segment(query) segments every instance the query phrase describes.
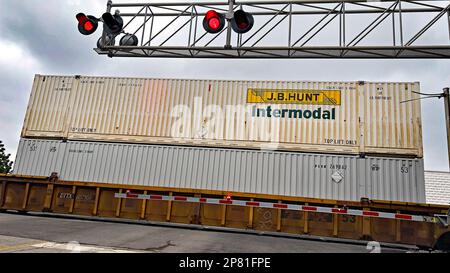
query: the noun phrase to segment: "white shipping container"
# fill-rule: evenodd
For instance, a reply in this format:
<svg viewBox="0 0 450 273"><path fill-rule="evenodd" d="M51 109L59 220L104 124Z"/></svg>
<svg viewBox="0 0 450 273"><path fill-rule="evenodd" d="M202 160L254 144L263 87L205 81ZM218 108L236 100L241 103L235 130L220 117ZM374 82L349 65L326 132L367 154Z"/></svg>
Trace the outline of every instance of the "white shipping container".
<svg viewBox="0 0 450 273"><path fill-rule="evenodd" d="M143 143L281 150L346 154L371 154L422 157L421 116L420 101L400 102L419 97L419 83L322 82L302 81L239 81L90 77L69 77L36 75L22 132L23 138L54 138L74 140Z"/></svg>
<svg viewBox="0 0 450 273"><path fill-rule="evenodd" d="M349 156L290 152L192 147L94 142L21 139L14 167L14 174L41 176L48 176L53 172L58 172L62 180L104 183L139 186L179 188L302 197L357 201L362 197L379 200L414 202L425 202L423 159L415 159Z"/></svg>

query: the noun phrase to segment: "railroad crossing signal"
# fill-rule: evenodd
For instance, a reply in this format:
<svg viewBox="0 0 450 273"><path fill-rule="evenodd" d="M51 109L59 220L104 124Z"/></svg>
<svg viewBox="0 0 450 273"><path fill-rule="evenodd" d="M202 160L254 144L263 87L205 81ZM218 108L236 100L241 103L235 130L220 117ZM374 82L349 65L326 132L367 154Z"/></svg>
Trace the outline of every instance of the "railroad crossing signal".
<svg viewBox="0 0 450 273"><path fill-rule="evenodd" d="M107 46L115 46L116 37L123 32L124 22L118 11L114 15L109 12L104 13L100 19L94 18L96 17L90 15L86 16L83 12L76 15L78 22L78 28L80 33L84 35L91 35L97 30L99 21L104 23L104 31L105 35L100 38L97 43L97 48L103 48ZM136 35L126 33L120 40L120 46L130 47L138 45L138 39Z"/></svg>
<svg viewBox="0 0 450 273"><path fill-rule="evenodd" d="M225 16L213 10L209 10L206 14L203 21L203 26L205 30L206 31L213 34L222 31L225 25Z"/></svg>
<svg viewBox="0 0 450 273"><path fill-rule="evenodd" d="M446 1L433 1L433 5L424 3L432 0L385 0L373 5L365 0L284 0L275 1L257 0L251 2L230 0L219 2L199 1L160 3L114 3L109 0L105 14L97 20L89 16L77 17L81 34L90 35L95 31L95 24L99 21L104 23L103 35L95 50L99 54L111 57L202 58L351 58L359 59L387 58L440 58L450 58L450 38L447 25L450 25L450 3ZM441 28L438 34L432 33L433 27ZM117 8L122 11L111 14L113 8ZM433 34L436 38L431 39L427 34Z"/></svg>
<svg viewBox="0 0 450 273"><path fill-rule="evenodd" d="M91 15L86 15L83 13L79 13L75 16L78 21L78 28L80 33L84 35L91 35L97 30L98 26L98 22L101 21L104 23L104 29L106 33L112 36L115 36L119 34L123 31L123 20L117 11L114 15L108 12L102 15L101 20Z"/></svg>
<svg viewBox="0 0 450 273"><path fill-rule="evenodd" d="M248 32L252 28L254 23L254 19L251 14L240 9L234 12L233 16L230 20L232 29L237 33L241 34ZM206 32L213 34L221 32L225 26L226 21L225 19L225 15L218 12L214 10L209 10L205 15L203 22L203 26Z"/></svg>
<svg viewBox="0 0 450 273"><path fill-rule="evenodd" d="M235 12L231 22L232 29L237 33L241 33L240 34L248 32L252 28L254 23L254 19L251 13L246 12L241 9Z"/></svg>
<svg viewBox="0 0 450 273"><path fill-rule="evenodd" d="M111 13L107 12L102 15L102 19L104 23L104 31L111 35L117 35L121 33L123 29L123 20L117 11L113 16Z"/></svg>
<svg viewBox="0 0 450 273"><path fill-rule="evenodd" d="M98 19L91 15L86 15L83 13L78 13L76 17L78 21L78 29L82 35L90 35L96 31L98 26L98 22L100 21L104 23L104 29L106 33L114 37L119 34L123 31L123 20L117 11L113 16L110 12L106 12L102 15L102 19Z"/></svg>
<svg viewBox="0 0 450 273"><path fill-rule="evenodd" d="M89 15L87 16L83 13L79 13L75 16L78 21L78 29L81 34L86 35L90 35L94 33L97 30L98 26L98 19L93 16Z"/></svg>

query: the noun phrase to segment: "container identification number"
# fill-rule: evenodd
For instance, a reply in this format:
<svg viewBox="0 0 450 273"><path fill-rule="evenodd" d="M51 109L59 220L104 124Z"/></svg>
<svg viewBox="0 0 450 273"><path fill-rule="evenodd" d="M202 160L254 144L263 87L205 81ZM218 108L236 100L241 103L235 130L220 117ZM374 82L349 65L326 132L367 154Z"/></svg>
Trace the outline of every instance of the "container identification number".
<svg viewBox="0 0 450 273"><path fill-rule="evenodd" d="M81 128L74 127L70 128L71 132L80 133L96 133L97 129L93 128Z"/></svg>

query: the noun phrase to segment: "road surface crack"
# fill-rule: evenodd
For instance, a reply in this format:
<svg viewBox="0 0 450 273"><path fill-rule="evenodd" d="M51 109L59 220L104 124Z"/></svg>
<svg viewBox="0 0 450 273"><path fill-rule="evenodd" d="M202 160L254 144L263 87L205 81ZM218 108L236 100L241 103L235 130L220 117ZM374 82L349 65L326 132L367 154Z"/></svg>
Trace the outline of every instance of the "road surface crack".
<svg viewBox="0 0 450 273"><path fill-rule="evenodd" d="M151 251L159 252L171 246L175 246L177 245L173 244L170 240L168 241L163 245L158 247L148 248L147 248L144 250Z"/></svg>

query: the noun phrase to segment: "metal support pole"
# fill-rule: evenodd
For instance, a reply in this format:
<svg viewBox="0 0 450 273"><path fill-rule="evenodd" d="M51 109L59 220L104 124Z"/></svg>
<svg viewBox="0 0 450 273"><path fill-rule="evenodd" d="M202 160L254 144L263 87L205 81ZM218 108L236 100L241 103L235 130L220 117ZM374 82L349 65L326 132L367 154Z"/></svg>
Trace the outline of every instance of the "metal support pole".
<svg viewBox="0 0 450 273"><path fill-rule="evenodd" d="M397 3L395 7L394 6L394 11L392 13L392 23L393 39L393 46L396 46L396 33L395 20L395 16L396 12L395 11L397 6L400 1L397 1Z"/></svg>
<svg viewBox="0 0 450 273"><path fill-rule="evenodd" d="M342 2L342 14L343 18L342 29L342 37L343 41L342 42L342 46L345 47L346 45L346 3L344 2Z"/></svg>
<svg viewBox="0 0 450 273"><path fill-rule="evenodd" d="M231 27L231 20L233 17L234 4L234 0L228 0L229 8L228 12L226 16L227 22L227 35L225 49L230 49L232 48L231 43L232 28Z"/></svg>
<svg viewBox="0 0 450 273"><path fill-rule="evenodd" d="M106 38L107 34L104 28L103 29L103 30L101 38L101 42L102 46L106 46L107 45L106 42L107 41ZM113 2L112 4L112 0L108 0L107 4L107 8L106 12L111 13Z"/></svg>
<svg viewBox="0 0 450 273"><path fill-rule="evenodd" d="M450 9L447 13L448 17L447 20L448 18L448 23L449 37L449 42L450 40Z"/></svg>
<svg viewBox="0 0 450 273"><path fill-rule="evenodd" d="M399 25L400 37L400 42L401 46L404 46L403 37L403 26L402 11L402 7L401 5L402 1L399 1L399 23L400 27Z"/></svg>
<svg viewBox="0 0 450 273"><path fill-rule="evenodd" d="M444 93L444 100L445 114L446 120L447 138L448 153L449 167L449 171L450 169L450 94L450 87L449 89L448 87L443 89Z"/></svg>

